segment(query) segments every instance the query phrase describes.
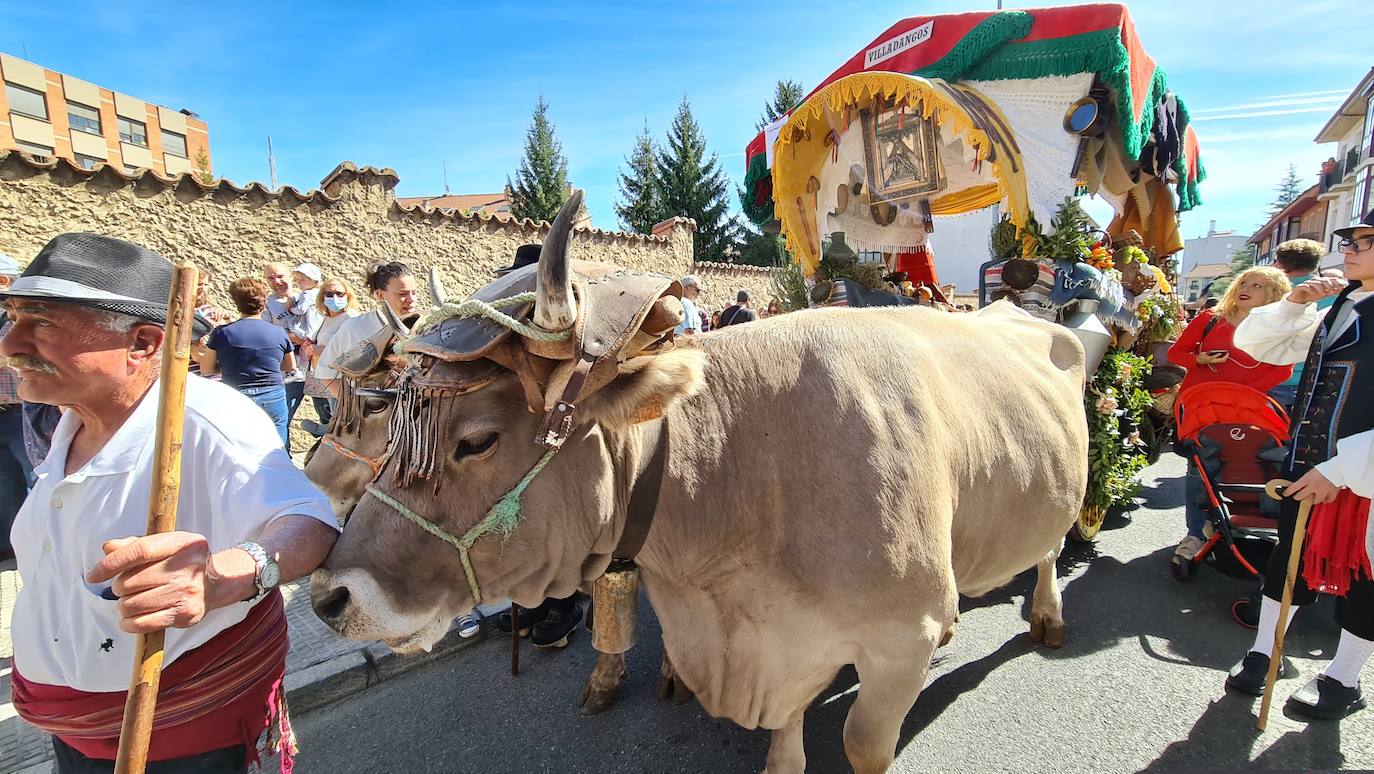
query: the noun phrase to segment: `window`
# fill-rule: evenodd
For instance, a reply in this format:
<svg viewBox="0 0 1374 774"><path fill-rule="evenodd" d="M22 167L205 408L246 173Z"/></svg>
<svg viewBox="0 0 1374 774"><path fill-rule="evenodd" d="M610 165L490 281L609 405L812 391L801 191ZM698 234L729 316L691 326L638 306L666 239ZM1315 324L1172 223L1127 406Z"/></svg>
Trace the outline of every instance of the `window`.
<svg viewBox="0 0 1374 774"><path fill-rule="evenodd" d="M163 146L165 153L177 156L184 158L188 157L185 135L169 131L164 129L161 133Z"/></svg>
<svg viewBox="0 0 1374 774"><path fill-rule="evenodd" d="M83 169L90 170L94 169L95 165L105 163L104 159L88 156L81 154L74 154L75 160Z"/></svg>
<svg viewBox="0 0 1374 774"><path fill-rule="evenodd" d="M52 156L54 152L53 148L31 143L21 140L15 140L16 149L35 155Z"/></svg>
<svg viewBox="0 0 1374 774"><path fill-rule="evenodd" d="M139 171L141 168L134 165L124 164L124 172L127 174L133 174Z"/></svg>
<svg viewBox="0 0 1374 774"><path fill-rule="evenodd" d="M71 101L67 102L69 124L71 129L97 135L102 133L99 111L95 108Z"/></svg>
<svg viewBox="0 0 1374 774"><path fill-rule="evenodd" d="M6 95L11 112L46 121L48 120L48 114L45 96L41 92L6 82Z"/></svg>
<svg viewBox="0 0 1374 774"><path fill-rule="evenodd" d="M133 145L148 147L146 125L142 122L118 116L118 128L121 141Z"/></svg>
<svg viewBox="0 0 1374 774"><path fill-rule="evenodd" d="M1374 155L1374 95L1370 95L1367 99L1367 105L1364 126L1364 139L1368 154Z"/></svg>
<svg viewBox="0 0 1374 774"><path fill-rule="evenodd" d="M1350 225L1357 225L1363 218L1368 208L1369 190L1371 183L1371 173L1374 173L1374 167L1367 168L1357 183L1353 195L1350 219Z"/></svg>

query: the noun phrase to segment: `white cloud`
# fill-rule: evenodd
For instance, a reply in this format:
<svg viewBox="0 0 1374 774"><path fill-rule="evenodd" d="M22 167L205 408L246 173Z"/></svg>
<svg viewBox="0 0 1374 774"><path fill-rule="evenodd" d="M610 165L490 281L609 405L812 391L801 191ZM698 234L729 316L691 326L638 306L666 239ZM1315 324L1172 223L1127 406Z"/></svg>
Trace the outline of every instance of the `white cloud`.
<svg viewBox="0 0 1374 774"><path fill-rule="evenodd" d="M1332 108L1339 106L1344 99L1343 95L1314 96L1310 95L1296 95L1289 99L1261 98L1260 101L1237 105L1196 110L1190 110L1190 115L1208 114L1251 109L1268 109L1315 104L1326 105Z"/></svg>
<svg viewBox="0 0 1374 774"><path fill-rule="evenodd" d="M1228 114L1192 117L1192 122L1197 122L1245 119L1314 113L1332 113L1332 107L1328 106L1320 107L1298 108L1284 110L1264 111L1254 111L1250 110Z"/></svg>

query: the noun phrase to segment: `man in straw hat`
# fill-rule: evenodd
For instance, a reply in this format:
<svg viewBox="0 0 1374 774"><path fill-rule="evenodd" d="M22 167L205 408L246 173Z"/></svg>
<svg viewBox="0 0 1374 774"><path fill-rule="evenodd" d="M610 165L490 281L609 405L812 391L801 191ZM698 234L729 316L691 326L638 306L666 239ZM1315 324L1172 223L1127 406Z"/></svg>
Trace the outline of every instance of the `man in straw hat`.
<svg viewBox="0 0 1374 774"><path fill-rule="evenodd" d="M1280 302L1255 309L1235 331L1235 345L1263 362L1282 365L1303 362L1305 367L1292 412L1292 439L1284 472L1294 482L1281 506L1279 540L1266 571L1256 641L1227 677L1228 687L1254 696L1262 694L1278 625L1291 547L1296 537L1297 500L1312 499L1313 505L1300 564L1285 629L1297 607L1313 602L1318 592L1336 596L1335 617L1342 631L1333 659L1322 672L1291 695L1286 707L1298 716L1335 721L1366 707L1359 674L1374 652L1374 581L1369 573L1374 556L1374 519L1370 518L1370 498L1374 493L1374 386L1374 215L1371 211L1360 224L1336 230L1348 280L1317 276L1297 286ZM1320 300L1335 298L1328 310L1319 309ZM1290 670L1283 664L1278 676L1291 677Z"/></svg>
<svg viewBox="0 0 1374 774"><path fill-rule="evenodd" d="M161 354L173 268L166 259L138 245L96 234L62 234L48 243L19 278L0 294L12 323L0 346L20 377L20 398L66 407L32 491L12 530L19 571L24 581L13 615L13 704L22 718L52 734L58 772L107 771L115 755L136 634L166 629L166 658L149 757L163 771L230 772L257 758L257 738L284 710L281 685L287 648L286 621L278 583L307 575L326 557L338 532L329 502L291 463L267 414L233 389L193 375L188 377L177 531L144 537L151 490Z"/></svg>

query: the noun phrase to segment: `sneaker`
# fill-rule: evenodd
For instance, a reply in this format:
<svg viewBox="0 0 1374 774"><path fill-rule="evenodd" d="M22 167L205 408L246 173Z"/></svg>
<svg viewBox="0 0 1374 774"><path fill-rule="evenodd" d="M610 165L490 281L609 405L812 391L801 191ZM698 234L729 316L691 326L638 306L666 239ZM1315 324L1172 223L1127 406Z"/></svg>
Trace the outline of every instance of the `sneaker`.
<svg viewBox="0 0 1374 774"><path fill-rule="evenodd" d="M1287 708L1295 714L1310 718L1326 720L1339 720L1366 707L1366 701L1359 686L1349 687L1324 674L1319 674L1316 678L1291 695L1287 703Z"/></svg>
<svg viewBox="0 0 1374 774"><path fill-rule="evenodd" d="M1190 535L1184 538L1177 547L1174 555L1188 561L1192 562L1204 545L1204 541L1200 538Z"/></svg>
<svg viewBox="0 0 1374 774"><path fill-rule="evenodd" d="M567 611L556 609L550 610L546 618L541 622L533 626L530 637L531 641L535 646L543 648L561 648L566 646L572 633L584 616L580 606L574 605Z"/></svg>
<svg viewBox="0 0 1374 774"><path fill-rule="evenodd" d="M546 600L535 608L521 608L519 615L519 624L520 636L525 637L529 635L533 627L544 620L548 614L549 602ZM499 631L509 634L512 630L510 609L498 614L496 620L496 626Z"/></svg>
<svg viewBox="0 0 1374 774"><path fill-rule="evenodd" d="M1263 694L1270 662L1270 656L1250 650L1239 663L1232 668L1225 682L1227 687L1251 696L1259 696ZM1286 664L1281 664L1278 679L1286 679L1296 675L1296 670L1292 669Z"/></svg>
<svg viewBox="0 0 1374 774"><path fill-rule="evenodd" d="M470 638L479 633L481 627L479 622L475 616L471 614L465 614L458 619L457 624L457 630L460 637L465 639Z"/></svg>

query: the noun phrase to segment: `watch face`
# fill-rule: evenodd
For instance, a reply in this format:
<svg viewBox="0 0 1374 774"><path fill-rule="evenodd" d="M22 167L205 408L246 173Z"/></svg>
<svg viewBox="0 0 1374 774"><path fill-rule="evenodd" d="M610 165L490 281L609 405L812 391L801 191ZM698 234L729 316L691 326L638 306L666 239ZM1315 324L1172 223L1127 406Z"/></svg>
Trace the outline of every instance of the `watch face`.
<svg viewBox="0 0 1374 774"><path fill-rule="evenodd" d="M277 564L269 561L263 567L259 575L259 584L265 589L271 589L279 586L279 568Z"/></svg>

